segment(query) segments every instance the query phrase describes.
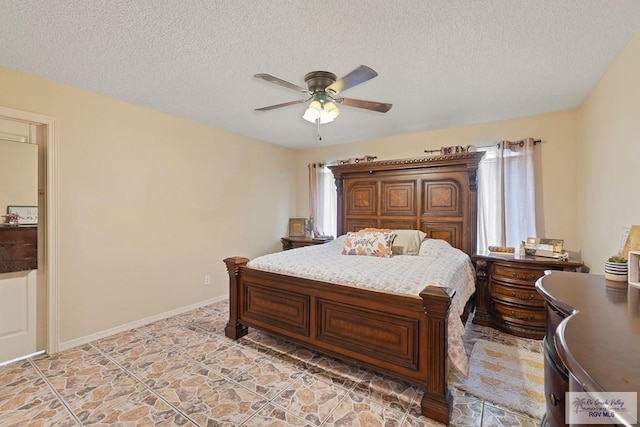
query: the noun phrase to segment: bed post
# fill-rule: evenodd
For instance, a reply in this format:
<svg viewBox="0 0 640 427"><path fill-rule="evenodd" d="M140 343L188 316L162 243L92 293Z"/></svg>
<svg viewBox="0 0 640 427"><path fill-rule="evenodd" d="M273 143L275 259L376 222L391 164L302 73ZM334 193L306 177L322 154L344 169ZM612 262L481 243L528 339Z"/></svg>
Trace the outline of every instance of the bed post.
<svg viewBox="0 0 640 427"><path fill-rule="evenodd" d="M234 256L224 259L227 269L229 277L229 321L225 328L225 335L230 338L236 340L248 333L248 327L239 323L239 283L239 275L240 267L246 265L249 260L248 258Z"/></svg>
<svg viewBox="0 0 640 427"><path fill-rule="evenodd" d="M421 412L425 416L448 425L452 409L452 398L447 383L447 367L448 355L447 332L447 319L450 306L455 290L447 287L428 286L420 293L427 318L427 337L429 344L427 348L427 359L426 364L428 371L428 377L425 392L421 402Z"/></svg>
<svg viewBox="0 0 640 427"><path fill-rule="evenodd" d="M332 168L331 169L335 180L337 199L336 198L337 206L337 233L336 237L346 234L349 230L346 229L346 225L344 224L343 203L343 179L341 174Z"/></svg>

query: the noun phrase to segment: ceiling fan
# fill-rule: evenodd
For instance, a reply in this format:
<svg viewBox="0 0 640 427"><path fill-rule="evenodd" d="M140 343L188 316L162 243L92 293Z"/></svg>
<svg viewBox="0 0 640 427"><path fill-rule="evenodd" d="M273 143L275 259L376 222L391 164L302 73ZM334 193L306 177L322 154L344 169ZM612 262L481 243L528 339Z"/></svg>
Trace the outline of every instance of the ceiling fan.
<svg viewBox="0 0 640 427"><path fill-rule="evenodd" d="M341 97L335 96L346 90L371 79L379 75L369 67L361 65L340 79L336 79L336 75L326 71L312 71L303 76L308 88L304 88L268 74L255 74L254 77L309 95L306 99L297 100L255 109L255 111L266 111L310 101L303 118L311 123L324 124L332 121L341 113L336 104L386 113L391 108L393 104Z"/></svg>

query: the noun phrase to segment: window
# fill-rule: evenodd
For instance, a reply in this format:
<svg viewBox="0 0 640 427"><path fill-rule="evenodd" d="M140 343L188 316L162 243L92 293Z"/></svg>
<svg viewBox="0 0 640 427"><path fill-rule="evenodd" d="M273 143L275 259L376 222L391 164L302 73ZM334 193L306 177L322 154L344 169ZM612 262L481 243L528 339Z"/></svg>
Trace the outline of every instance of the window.
<svg viewBox="0 0 640 427"><path fill-rule="evenodd" d="M480 164L478 174L478 250L486 251L489 246L510 246L518 249L520 242L536 235L534 153L534 140L530 138L525 140L516 142L504 141L496 145L478 148L487 152Z"/></svg>
<svg viewBox="0 0 640 427"><path fill-rule="evenodd" d="M336 236L337 230L337 198L335 182L331 170L325 164L319 163L309 164L309 189L310 217L314 219L314 233L321 235L329 235Z"/></svg>

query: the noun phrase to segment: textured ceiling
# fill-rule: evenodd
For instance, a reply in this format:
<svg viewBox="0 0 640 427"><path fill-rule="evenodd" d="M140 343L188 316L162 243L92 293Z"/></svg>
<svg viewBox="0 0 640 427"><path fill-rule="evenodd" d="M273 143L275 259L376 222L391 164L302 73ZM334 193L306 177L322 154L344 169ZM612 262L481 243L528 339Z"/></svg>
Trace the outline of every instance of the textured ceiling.
<svg viewBox="0 0 640 427"><path fill-rule="evenodd" d="M0 0L0 66L32 74L283 146L298 148L351 142L411 132L511 118L578 107L640 26L640 0L489 0L485 1L419 0L312 1L290 0L32 0ZM303 94L253 78L254 73L267 73L304 87L303 74L315 70L326 70L342 76L362 64L372 67L380 76L342 93L346 97L393 103L393 108L386 115L344 106L335 122L321 126L322 142L316 141L316 126L303 120L304 104L258 113L252 109L302 98Z"/></svg>

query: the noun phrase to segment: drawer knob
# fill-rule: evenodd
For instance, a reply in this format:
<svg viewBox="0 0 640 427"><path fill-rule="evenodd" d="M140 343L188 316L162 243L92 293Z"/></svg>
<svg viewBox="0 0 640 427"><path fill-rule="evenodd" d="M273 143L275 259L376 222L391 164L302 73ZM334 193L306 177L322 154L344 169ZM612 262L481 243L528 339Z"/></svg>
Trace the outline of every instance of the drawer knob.
<svg viewBox="0 0 640 427"><path fill-rule="evenodd" d="M549 396L549 400L552 406L557 406L558 404L561 400L552 393L550 393Z"/></svg>

